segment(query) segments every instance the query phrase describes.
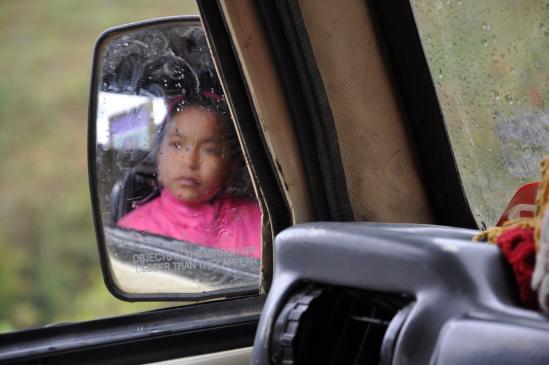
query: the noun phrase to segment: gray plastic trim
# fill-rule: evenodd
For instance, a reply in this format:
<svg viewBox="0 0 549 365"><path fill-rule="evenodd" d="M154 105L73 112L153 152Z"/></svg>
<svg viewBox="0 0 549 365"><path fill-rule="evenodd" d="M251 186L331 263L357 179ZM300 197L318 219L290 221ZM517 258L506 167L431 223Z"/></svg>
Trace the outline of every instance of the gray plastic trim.
<svg viewBox="0 0 549 365"><path fill-rule="evenodd" d="M270 364L269 348L274 320L295 286L303 282L311 282L390 293L404 293L414 297L415 301L397 339L393 357L393 364L428 364L433 354L441 330L449 320L467 317L539 329L549 335L549 323L539 313L519 308L515 305L513 288L502 256L496 246L472 242L471 238L478 231L427 225L352 223L316 223L296 226L279 233L275 246L275 277L262 314L256 335L251 364Z"/></svg>

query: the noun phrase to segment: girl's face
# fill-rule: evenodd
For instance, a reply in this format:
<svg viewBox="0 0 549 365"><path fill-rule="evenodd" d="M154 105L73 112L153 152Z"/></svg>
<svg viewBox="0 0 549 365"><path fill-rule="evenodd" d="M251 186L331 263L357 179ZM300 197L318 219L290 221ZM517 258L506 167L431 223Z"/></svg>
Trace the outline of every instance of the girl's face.
<svg viewBox="0 0 549 365"><path fill-rule="evenodd" d="M168 125L159 149L158 162L159 179L170 192L179 199L186 202L200 203L209 201L223 186L227 174L229 159L228 154L223 152L225 148L222 136L223 131L216 113L200 106L189 106L174 115Z"/></svg>

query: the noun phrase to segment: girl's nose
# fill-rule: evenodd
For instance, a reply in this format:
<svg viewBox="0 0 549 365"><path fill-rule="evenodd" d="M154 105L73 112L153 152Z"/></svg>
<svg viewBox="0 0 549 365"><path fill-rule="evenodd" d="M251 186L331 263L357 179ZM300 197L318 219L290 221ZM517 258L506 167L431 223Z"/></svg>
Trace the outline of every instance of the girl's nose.
<svg viewBox="0 0 549 365"><path fill-rule="evenodd" d="M188 167L193 169L198 167L199 163L199 158L198 149L193 146L183 146L181 149L181 158L183 159L183 163Z"/></svg>

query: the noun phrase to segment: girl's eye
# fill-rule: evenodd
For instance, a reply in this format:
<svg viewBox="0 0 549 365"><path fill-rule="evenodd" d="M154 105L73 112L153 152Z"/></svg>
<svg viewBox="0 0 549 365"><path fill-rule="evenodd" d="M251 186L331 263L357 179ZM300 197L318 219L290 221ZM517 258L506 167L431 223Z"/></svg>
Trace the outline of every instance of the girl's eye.
<svg viewBox="0 0 549 365"><path fill-rule="evenodd" d="M221 148L220 148L217 146L205 146L203 149L204 153L208 154L209 155L217 155L221 153Z"/></svg>

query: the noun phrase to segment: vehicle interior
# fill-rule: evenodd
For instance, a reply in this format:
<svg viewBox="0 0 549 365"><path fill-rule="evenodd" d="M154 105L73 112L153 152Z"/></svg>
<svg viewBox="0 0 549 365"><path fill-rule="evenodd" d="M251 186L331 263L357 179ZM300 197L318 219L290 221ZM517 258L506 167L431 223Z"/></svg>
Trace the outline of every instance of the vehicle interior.
<svg viewBox="0 0 549 365"><path fill-rule="evenodd" d="M466 2L354 0L339 2L304 0L268 1L237 0L199 1L200 17L263 214L261 267L257 289L195 299L198 303L140 314L0 335L0 360L11 363L202 364L544 364L549 356L549 323L543 313L521 306L511 271L497 246L472 242L473 236L497 223L514 192L528 182L539 180L539 162L549 151L549 103L547 30L535 44L535 71L528 94L521 97L474 88L476 73L450 80L452 73L436 68L459 36L453 38L450 17L469 16L481 34L464 33L465 43L479 42L467 53L471 63L483 63L484 49L497 41L485 34L501 4L488 1L478 15L464 10ZM148 171L134 171L120 180L123 190L113 190L113 223L130 209L132 203L119 195L142 173L145 191L155 191ZM126 300L181 300L187 297L172 292L165 295L125 295L113 290L105 246L99 245L104 277L112 293ZM539 12L547 24L549 5L532 0L530 12ZM103 234L98 198L93 198L98 238ZM92 197L104 192L96 186L99 172L90 167ZM512 67L508 59L505 68L495 61L489 65L502 75ZM516 4L505 4L507 13L527 14ZM90 152L96 149L95 131L89 135ZM95 154L90 153L89 166L95 166ZM459 67L462 58L447 63ZM491 96L490 103L481 97L485 92ZM516 71L526 79L529 70ZM519 40L506 33L511 44ZM486 108L486 114L473 114Z"/></svg>

